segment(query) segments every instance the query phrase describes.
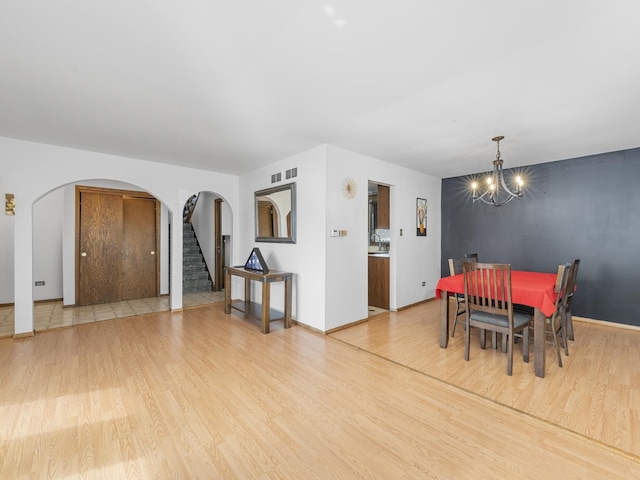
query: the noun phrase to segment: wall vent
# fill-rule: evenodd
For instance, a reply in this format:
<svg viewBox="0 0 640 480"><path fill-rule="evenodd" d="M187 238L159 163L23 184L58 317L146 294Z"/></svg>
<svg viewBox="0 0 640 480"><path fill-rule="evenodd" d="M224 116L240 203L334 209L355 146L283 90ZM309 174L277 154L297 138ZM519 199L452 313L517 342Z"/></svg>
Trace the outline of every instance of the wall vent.
<svg viewBox="0 0 640 480"><path fill-rule="evenodd" d="M297 176L297 167L294 167L294 168L287 170L286 171L286 179L288 179L293 178Z"/></svg>

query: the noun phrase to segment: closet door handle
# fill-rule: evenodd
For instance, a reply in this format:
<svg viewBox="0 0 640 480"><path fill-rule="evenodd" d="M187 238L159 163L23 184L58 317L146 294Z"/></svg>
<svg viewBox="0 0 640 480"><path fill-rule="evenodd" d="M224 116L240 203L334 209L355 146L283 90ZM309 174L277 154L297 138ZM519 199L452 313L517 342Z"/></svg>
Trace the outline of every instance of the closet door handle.
<svg viewBox="0 0 640 480"><path fill-rule="evenodd" d="M82 252L81 255L82 257L86 257L87 255L87 253L86 252Z"/></svg>

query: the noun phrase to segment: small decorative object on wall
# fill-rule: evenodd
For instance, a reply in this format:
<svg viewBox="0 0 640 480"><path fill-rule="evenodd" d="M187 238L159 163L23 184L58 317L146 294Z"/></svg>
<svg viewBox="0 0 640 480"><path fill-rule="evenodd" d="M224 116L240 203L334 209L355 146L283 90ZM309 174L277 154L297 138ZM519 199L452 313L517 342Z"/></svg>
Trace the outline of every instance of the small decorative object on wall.
<svg viewBox="0 0 640 480"><path fill-rule="evenodd" d="M357 186L355 181L351 178L346 178L343 183L342 188L343 193L346 198L348 199L352 199L356 196L357 190Z"/></svg>
<svg viewBox="0 0 640 480"><path fill-rule="evenodd" d="M5 194L5 211L6 215L15 215L15 201L14 194L7 194L9 193Z"/></svg>
<svg viewBox="0 0 640 480"><path fill-rule="evenodd" d="M416 216L417 236L427 236L427 212L428 204L427 199L417 198L416 207Z"/></svg>
<svg viewBox="0 0 640 480"><path fill-rule="evenodd" d="M270 272L265 261L261 254L260 250L258 248L254 248L251 253L246 262L244 266L246 270L254 271L266 274Z"/></svg>

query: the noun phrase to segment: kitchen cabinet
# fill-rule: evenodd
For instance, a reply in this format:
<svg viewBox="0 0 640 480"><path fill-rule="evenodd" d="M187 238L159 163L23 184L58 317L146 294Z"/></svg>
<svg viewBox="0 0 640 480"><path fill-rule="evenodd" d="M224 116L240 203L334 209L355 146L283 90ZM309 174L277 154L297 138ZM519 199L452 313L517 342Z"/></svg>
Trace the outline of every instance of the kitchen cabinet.
<svg viewBox="0 0 640 480"><path fill-rule="evenodd" d="M377 229L390 229L390 190L389 186L383 185L378 185L377 202Z"/></svg>
<svg viewBox="0 0 640 480"><path fill-rule="evenodd" d="M375 255L373 254L368 256L368 305L389 310L389 266L390 264L388 255Z"/></svg>

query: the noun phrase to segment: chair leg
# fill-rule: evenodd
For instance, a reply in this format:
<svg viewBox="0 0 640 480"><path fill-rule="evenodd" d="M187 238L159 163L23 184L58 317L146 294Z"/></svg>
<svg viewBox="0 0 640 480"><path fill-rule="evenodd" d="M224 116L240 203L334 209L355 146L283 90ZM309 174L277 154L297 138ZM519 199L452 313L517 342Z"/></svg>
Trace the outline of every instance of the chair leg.
<svg viewBox="0 0 640 480"><path fill-rule="evenodd" d="M453 320L453 324L451 336L453 338L455 334L455 333L456 326L458 322L458 318L462 313L466 313L461 309L461 303L456 297L456 312Z"/></svg>
<svg viewBox="0 0 640 480"><path fill-rule="evenodd" d="M507 352L508 360L507 373L510 377L512 375L513 359L513 346L514 344L513 335L505 335L508 336L507 343Z"/></svg>
<svg viewBox="0 0 640 480"><path fill-rule="evenodd" d="M564 348L564 350L565 356L569 356L568 347L568 337L567 339L566 329L564 325L561 325L560 330L561 335Z"/></svg>
<svg viewBox="0 0 640 480"><path fill-rule="evenodd" d="M453 338L455 334L456 324L457 326L458 321L458 317L460 313L459 311L460 305L459 301L456 298L456 310L455 315L453 321L453 326L451 336Z"/></svg>
<svg viewBox="0 0 640 480"><path fill-rule="evenodd" d="M470 338L470 326L468 320L465 324L465 361L469 361Z"/></svg>
<svg viewBox="0 0 640 480"><path fill-rule="evenodd" d="M550 322L552 338L553 342L557 355L559 366L562 367L562 361L559 347L557 339L557 331L555 323L555 315L551 320Z"/></svg>
<svg viewBox="0 0 640 480"><path fill-rule="evenodd" d="M565 337L569 340L573 341L573 321L571 318L571 308L569 308L564 311L563 319L564 323L564 331ZM569 355L568 349L564 352Z"/></svg>
<svg viewBox="0 0 640 480"><path fill-rule="evenodd" d="M574 341L574 332L572 320L572 313L570 308L565 311L565 319L566 333L569 340Z"/></svg>
<svg viewBox="0 0 640 480"><path fill-rule="evenodd" d="M529 328L528 326L523 329L523 358L525 363L529 363Z"/></svg>

